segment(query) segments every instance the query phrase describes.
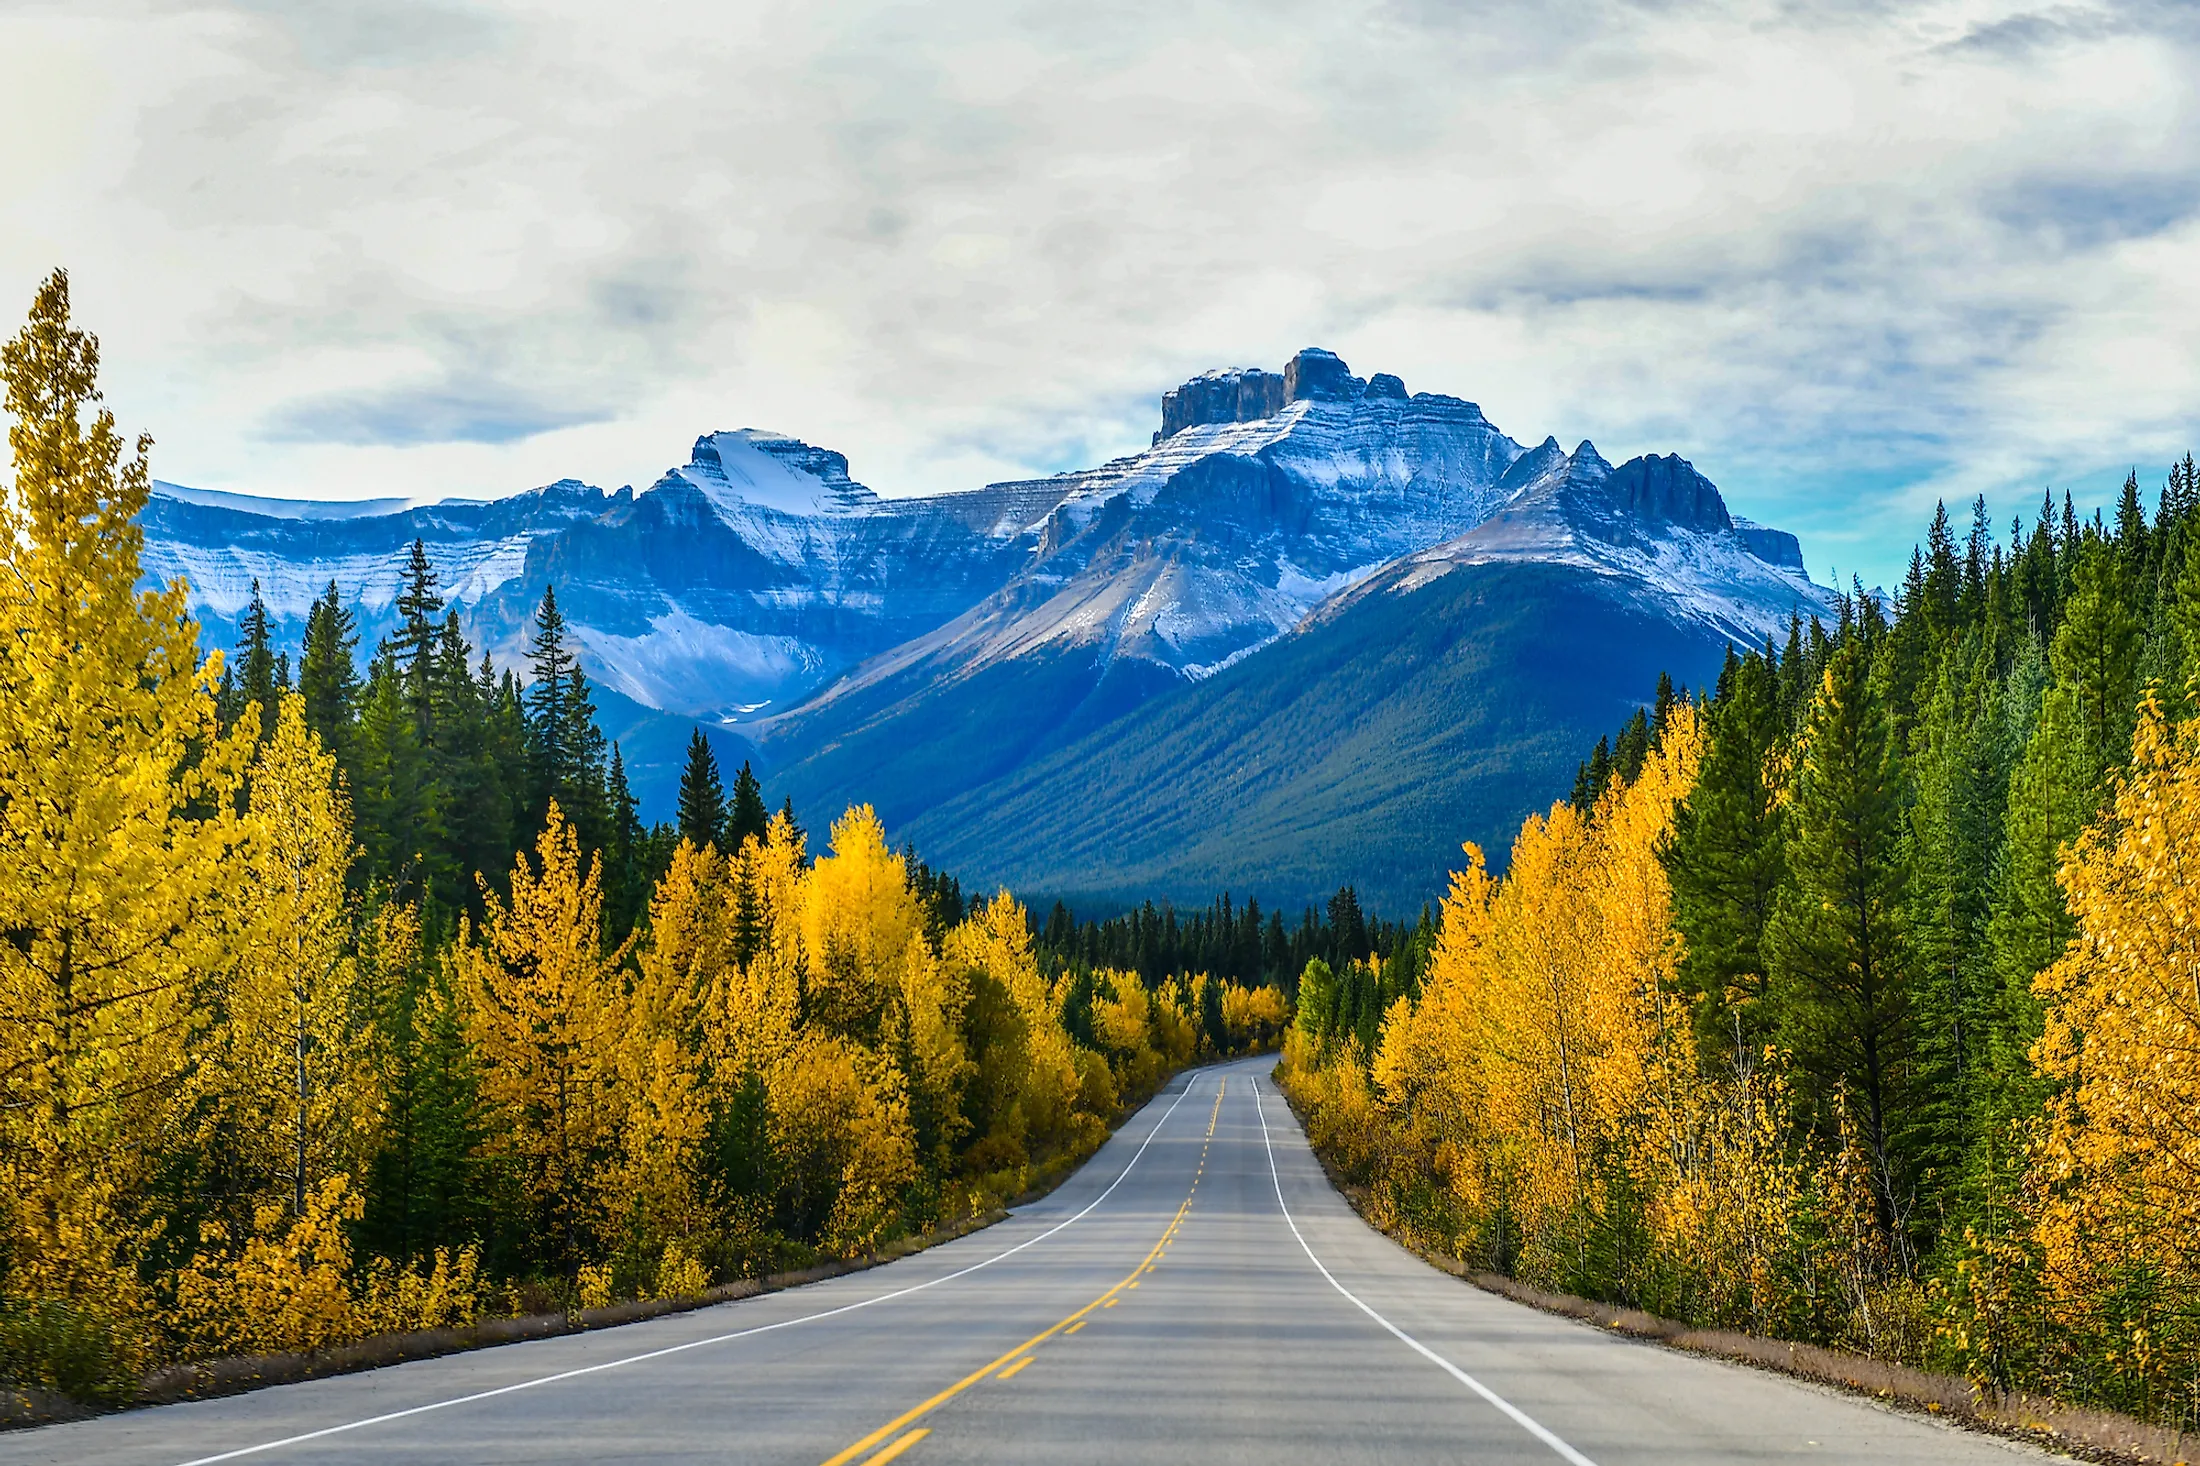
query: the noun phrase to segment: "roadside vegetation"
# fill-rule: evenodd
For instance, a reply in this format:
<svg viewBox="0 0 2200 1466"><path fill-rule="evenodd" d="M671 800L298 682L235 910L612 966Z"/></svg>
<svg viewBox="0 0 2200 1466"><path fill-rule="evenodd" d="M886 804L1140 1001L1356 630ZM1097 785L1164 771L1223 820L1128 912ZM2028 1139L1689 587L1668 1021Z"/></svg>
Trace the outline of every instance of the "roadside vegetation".
<svg viewBox="0 0 2200 1466"><path fill-rule="evenodd" d="M2200 476L2189 457L2172 471L2151 520L2130 480L2114 523L2080 523L2066 498L1997 544L1981 508L1965 541L1940 513L1891 609L1856 586L1833 626L1794 624L1785 644L1730 658L1715 688L1693 703L1669 689L1584 764L1573 799L1525 822L1501 878L1473 850L1445 900L1433 957L1371 1023L1303 990L1282 1073L1316 1143L1385 1226L1469 1266L1692 1323L1842 1347L2191 1429L2200 1423L2200 664Z"/></svg>
<svg viewBox="0 0 2200 1466"><path fill-rule="evenodd" d="M98 1402L130 1399L149 1370L180 1361L323 1349L377 1333L465 1325L487 1317L696 1295L717 1282L869 1251L985 1211L1065 1173L1179 1066L1275 1042L1290 1015L1281 994L1195 973L1138 974L1044 952L1012 895L965 902L958 885L894 850L868 807L848 809L816 850L790 807L770 815L746 766L726 796L707 743L692 748L677 825L643 828L551 595L540 605L526 680L474 656L416 544L394 634L359 673L340 587L316 607L296 665L272 646L257 593L235 658L200 648L181 584L141 590L139 514L150 486L146 439L127 445L97 395L97 342L70 324L66 277L56 274L1 357L14 475L0 510L0 1103L0 1382Z"/></svg>

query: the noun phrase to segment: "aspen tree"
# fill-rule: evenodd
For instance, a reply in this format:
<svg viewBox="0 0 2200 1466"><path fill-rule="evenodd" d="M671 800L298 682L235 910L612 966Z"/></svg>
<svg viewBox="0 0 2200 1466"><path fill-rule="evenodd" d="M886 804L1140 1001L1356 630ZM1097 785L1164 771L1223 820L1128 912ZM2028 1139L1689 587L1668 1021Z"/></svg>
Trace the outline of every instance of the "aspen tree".
<svg viewBox="0 0 2200 1466"><path fill-rule="evenodd" d="M467 1032L481 1066L482 1092L503 1124L491 1144L517 1168L546 1243L572 1261L601 1223L599 1180L617 1142L624 1109L619 1102L620 982L616 955L603 952L600 867L592 857L584 869L576 833L554 801L548 808L534 863L523 853L513 868L509 901L484 888L487 914L477 938L462 940L455 952L467 1001Z"/></svg>
<svg viewBox="0 0 2200 1466"><path fill-rule="evenodd" d="M286 1180L283 1190L293 1216L304 1216L307 1195L332 1174L357 1175L371 1142L377 1100L373 1056L353 958L347 952L351 933L345 881L354 856L347 802L337 782L335 763L306 725L301 695L281 697L272 729L252 765L240 888L232 893L245 914L243 956L224 1022L227 1056L234 1065L241 1134L262 1139L272 1150L255 1169Z"/></svg>
<svg viewBox="0 0 2200 1466"><path fill-rule="evenodd" d="M1049 1149L1069 1133L1080 1087L1072 1045L1055 1016L1049 991L1035 964L1025 909L1004 890L949 935L944 956L967 972L973 995L967 1012L975 1027L965 1040L979 1067L972 1083L979 1096L977 1120L1002 1153L1020 1161L1033 1149Z"/></svg>
<svg viewBox="0 0 2200 1466"><path fill-rule="evenodd" d="M620 1160L607 1176L606 1201L624 1213L644 1246L656 1246L671 1238L691 1238L706 1228L702 1170L711 1121L705 1003L732 957L724 889L724 862L715 849L683 839L651 902L648 940L643 944L619 1029L619 1086L627 1108L622 1128Z"/></svg>
<svg viewBox="0 0 2200 1466"><path fill-rule="evenodd" d="M873 1045L880 1041L887 1009L902 987L902 967L912 937L923 932L923 913L909 885L905 861L887 847L883 828L869 804L851 809L831 827L829 853L816 862L805 882L802 937L809 962L809 1017L830 1029Z"/></svg>
<svg viewBox="0 0 2200 1466"><path fill-rule="evenodd" d="M2034 1060L2060 1087L2048 1103L2045 1141L2036 1162L2048 1195L2038 1228L2048 1296L2064 1320L2096 1340L2114 1372L2133 1377L2132 1407L2168 1380L2150 1377L2196 1343L2184 1301L2200 1283L2200 1138L2191 1121L2200 1106L2200 827L2200 727L2174 727L2151 696L2142 706L2129 771L2119 780L2108 816L2081 836L2060 874L2077 932L2075 944L2038 981L2048 1012Z"/></svg>
<svg viewBox="0 0 2200 1466"><path fill-rule="evenodd" d="M760 1072L787 1051L803 1019L808 960L803 937L805 854L802 837L789 818L774 816L762 841L748 840L729 862L724 899L725 942L730 946L730 960L713 962L717 975L707 998L704 1038L718 1072L728 1085Z"/></svg>
<svg viewBox="0 0 2200 1466"><path fill-rule="evenodd" d="M128 1267L132 1207L170 1140L193 1076L192 1045L231 937L224 865L242 830L235 800L255 729L221 737L212 696L221 674L218 654L201 661L182 583L141 592L139 512L149 497L148 438L129 456L97 389L98 342L70 324L68 278L59 271L40 288L27 326L0 350L14 475L0 513L0 847L0 1163L11 1293L73 1297L108 1311L128 1311L136 1286Z"/></svg>

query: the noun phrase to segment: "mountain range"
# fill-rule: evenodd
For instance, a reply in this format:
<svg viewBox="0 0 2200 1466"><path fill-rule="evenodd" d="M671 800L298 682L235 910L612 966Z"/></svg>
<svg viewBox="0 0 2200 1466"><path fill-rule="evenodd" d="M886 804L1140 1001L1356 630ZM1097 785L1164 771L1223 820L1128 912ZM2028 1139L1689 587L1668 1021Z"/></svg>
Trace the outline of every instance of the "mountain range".
<svg viewBox="0 0 2200 1466"><path fill-rule="evenodd" d="M333 578L371 639L389 629L406 548L422 538L472 636L501 662L518 662L543 587L554 585L648 814L667 814L688 728L703 725L727 757L754 757L771 792L818 816L863 799L938 866L1096 912L1148 897L1201 903L1221 889L1292 905L1354 880L1371 905L1401 911L1437 895L1464 839L1500 843L1522 815L1563 793L1588 745L1650 697L1660 671L1701 684L1734 643L1754 644L1829 606L1792 536L1732 516L1716 486L1677 456L1607 463L1590 444L1521 446L1459 397L1409 391L1396 375L1355 376L1335 354L1310 347L1282 368L1208 372L1165 394L1150 446L1089 470L926 497L885 497L854 479L842 454L758 429L709 433L648 489L610 492L571 480L493 501L326 503L255 498L159 484L143 518L148 576L185 576L212 645L231 640L256 578L281 641L295 646L311 601Z"/></svg>

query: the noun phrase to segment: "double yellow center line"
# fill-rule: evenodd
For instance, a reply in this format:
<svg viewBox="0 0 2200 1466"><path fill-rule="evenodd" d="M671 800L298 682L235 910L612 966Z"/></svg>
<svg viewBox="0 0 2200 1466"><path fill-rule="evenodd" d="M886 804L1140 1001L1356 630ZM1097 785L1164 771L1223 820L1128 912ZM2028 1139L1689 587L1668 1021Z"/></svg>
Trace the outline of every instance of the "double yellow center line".
<svg viewBox="0 0 2200 1466"><path fill-rule="evenodd" d="M1167 1228L1134 1270L1084 1307L915 1406L828 1458L822 1466L843 1466L892 1437L892 1441L867 1459L863 1466L885 1466L929 1434L929 1428L918 1428L896 1435L917 1420L988 1377L1008 1379L1031 1362L1027 1352L1059 1334L1072 1333L1083 1327L1089 1315L1102 1308L1116 1306L1118 1295L1137 1286L1137 1278L1151 1269L1184 1221L1204 1168L1205 1144L1191 1189ZM1211 1144L1221 1104L1225 1081L1219 1085L1207 1132L1207 1144Z"/></svg>

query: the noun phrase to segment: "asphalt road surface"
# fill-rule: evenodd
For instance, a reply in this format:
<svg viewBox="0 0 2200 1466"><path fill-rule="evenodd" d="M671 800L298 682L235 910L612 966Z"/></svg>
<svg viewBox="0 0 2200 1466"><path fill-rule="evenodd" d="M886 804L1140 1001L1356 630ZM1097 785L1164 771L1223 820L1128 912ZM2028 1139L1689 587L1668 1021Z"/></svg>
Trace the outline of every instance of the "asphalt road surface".
<svg viewBox="0 0 2200 1466"><path fill-rule="evenodd" d="M880 1268L792 1290L633 1325L0 1436L0 1462L145 1463L695 1462L843 1466L946 1463L1484 1463L1708 1466L1794 1460L1948 1466L2050 1459L2042 1453L1755 1370L1629 1341L1486 1294L1423 1264L1362 1223L1328 1184L1260 1059L1181 1075L1053 1195L991 1228Z"/></svg>

